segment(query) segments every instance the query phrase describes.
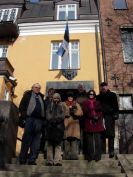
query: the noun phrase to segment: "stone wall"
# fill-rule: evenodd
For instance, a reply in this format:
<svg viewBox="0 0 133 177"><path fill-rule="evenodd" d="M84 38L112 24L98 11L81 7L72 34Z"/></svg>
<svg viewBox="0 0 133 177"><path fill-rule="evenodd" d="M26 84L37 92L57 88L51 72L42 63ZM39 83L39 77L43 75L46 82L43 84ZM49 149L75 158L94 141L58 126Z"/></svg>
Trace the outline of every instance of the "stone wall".
<svg viewBox="0 0 133 177"><path fill-rule="evenodd" d="M120 136L119 143L119 152L122 154L133 154L133 114L129 113L123 113L125 114L120 114L119 120L118 120L119 136Z"/></svg>
<svg viewBox="0 0 133 177"><path fill-rule="evenodd" d="M18 118L18 109L12 102L8 101L0 101L0 119L4 119L3 120L0 124L0 138L2 143L4 143L3 145L5 146L4 151L5 154L4 154L6 162L10 162L12 157L15 157L16 153L16 144L17 138L18 124L17 126Z"/></svg>

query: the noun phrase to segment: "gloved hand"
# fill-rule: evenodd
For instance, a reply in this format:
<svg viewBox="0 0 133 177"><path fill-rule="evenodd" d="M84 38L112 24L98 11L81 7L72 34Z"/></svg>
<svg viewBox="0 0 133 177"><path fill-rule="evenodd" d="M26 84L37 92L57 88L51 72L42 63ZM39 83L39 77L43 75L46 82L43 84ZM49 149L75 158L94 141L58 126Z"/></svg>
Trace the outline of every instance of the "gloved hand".
<svg viewBox="0 0 133 177"><path fill-rule="evenodd" d="M69 108L70 112L70 115L73 116L74 116L75 113L77 109L77 106L73 105L75 106L71 106L73 107Z"/></svg>
<svg viewBox="0 0 133 177"><path fill-rule="evenodd" d="M119 116L118 114L114 114L113 117L114 120L116 120L120 117Z"/></svg>
<svg viewBox="0 0 133 177"><path fill-rule="evenodd" d="M55 125L56 123L56 119L52 119L50 121L49 119L49 123L52 125Z"/></svg>

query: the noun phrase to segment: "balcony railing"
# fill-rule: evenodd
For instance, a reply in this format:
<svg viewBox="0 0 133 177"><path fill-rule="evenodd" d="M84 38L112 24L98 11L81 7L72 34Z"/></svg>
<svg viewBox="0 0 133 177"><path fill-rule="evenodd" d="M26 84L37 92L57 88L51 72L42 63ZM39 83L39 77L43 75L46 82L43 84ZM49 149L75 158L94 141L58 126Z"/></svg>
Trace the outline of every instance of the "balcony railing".
<svg viewBox="0 0 133 177"><path fill-rule="evenodd" d="M18 37L19 33L19 29L17 23L16 23L12 21L0 21L0 39L2 39L12 41L16 41L14 40Z"/></svg>
<svg viewBox="0 0 133 177"><path fill-rule="evenodd" d="M14 71L14 69L11 64L7 58L0 58L0 75L4 75L9 78L9 76L12 76Z"/></svg>

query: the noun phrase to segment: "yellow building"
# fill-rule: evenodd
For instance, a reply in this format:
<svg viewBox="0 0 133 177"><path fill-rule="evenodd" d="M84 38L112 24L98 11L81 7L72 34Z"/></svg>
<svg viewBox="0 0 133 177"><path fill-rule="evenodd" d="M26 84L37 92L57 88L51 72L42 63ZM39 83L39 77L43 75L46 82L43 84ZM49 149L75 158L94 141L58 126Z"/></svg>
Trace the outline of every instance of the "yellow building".
<svg viewBox="0 0 133 177"><path fill-rule="evenodd" d="M37 3L27 2L21 0L9 2L6 0L4 5L0 5L0 16L2 21L4 19L8 24L11 20L17 25L15 33L16 35L19 30L19 36L15 35L9 41L6 37L1 44L0 48L0 56L2 59L3 52L15 69L11 75L13 79L11 79L17 81L17 85L14 92L14 87L8 88L10 96L13 89L14 103L18 106L24 91L31 89L32 84L37 82L41 84L42 88L42 93L47 94L47 89L53 87L63 96L64 96L66 89L77 89L79 83L81 83L85 86L86 90L93 89L97 92L99 91L99 83L103 80L102 75L102 61L100 49L99 26L97 1L73 0L66 0L62 1L54 0L41 0ZM64 57L63 59L59 56L56 53L64 38L64 34L66 25L66 15L68 19L69 33L70 42L69 43L69 57ZM1 99L4 99L5 95L5 85L8 87L3 74L0 79L1 88L0 90ZM11 81L8 74L7 79Z"/></svg>
<svg viewBox="0 0 133 177"><path fill-rule="evenodd" d="M41 1L38 3L34 3L22 4L22 8L25 4L25 9L15 7L16 11L17 23L19 27L19 36L16 41L12 43L7 46L7 51L6 55L8 59L15 69L14 74L15 78L17 78L17 86L15 90L15 97L14 102L18 105L23 94L25 90L29 90L34 82L39 82L42 86L42 92L46 95L46 91L49 87L53 87L56 89L76 89L79 83L83 83L87 91L91 88L93 88L98 92L99 86L98 88L99 83L102 79L101 57L100 56L99 39L98 35L99 25L97 7L95 3L85 3L85 1L67 1L60 1L62 2L54 1ZM66 13L68 17L69 32L70 36L69 51L69 56L62 59L56 53L59 47L62 42L66 24L65 17ZM48 7L50 11L45 12ZM82 4L86 5L83 9Z"/></svg>
<svg viewBox="0 0 133 177"><path fill-rule="evenodd" d="M75 61L76 66L74 66L74 60L71 64L70 69L74 68L77 74L72 80L69 80L60 73L59 67L62 67L60 62L64 62L64 66L68 60L67 58L62 59L58 56L54 58L59 60L54 65L52 58L53 55L57 55L54 50L54 47L57 48L59 42L63 41L63 36L66 22L48 22L47 24L43 23L37 23L32 26L34 24L20 24L20 35L16 41L13 45L9 47L9 51L8 56L15 69L14 75L17 78L18 84L15 90L15 94L18 96L15 101L18 105L21 95L22 96L24 91L30 89L33 83L39 82L42 86L42 92L45 93L47 87L53 87L56 89L76 89L79 82L83 82L87 90L94 87L97 92L98 90L98 72L97 57L96 46L95 29L95 25L99 23L96 20L91 22L87 21L78 21L74 22L70 21L69 24L70 38L70 42L69 46L75 47L74 51L69 51L69 58L71 63L72 56L71 52L76 55L77 59ZM68 64L65 69L69 68ZM40 25L42 29L40 33ZM77 31L74 29L78 29ZM52 52L54 53L52 56ZM82 27L79 26L82 25Z"/></svg>

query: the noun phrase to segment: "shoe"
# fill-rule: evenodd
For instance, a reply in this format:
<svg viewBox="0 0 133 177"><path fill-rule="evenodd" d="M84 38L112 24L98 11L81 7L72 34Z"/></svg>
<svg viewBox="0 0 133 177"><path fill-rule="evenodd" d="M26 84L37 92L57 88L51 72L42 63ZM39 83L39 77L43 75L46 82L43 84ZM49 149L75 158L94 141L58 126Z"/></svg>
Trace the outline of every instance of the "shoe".
<svg viewBox="0 0 133 177"><path fill-rule="evenodd" d="M96 154L94 158L95 162L97 162L101 160L101 156L102 155L98 154L97 155Z"/></svg>
<svg viewBox="0 0 133 177"><path fill-rule="evenodd" d="M114 152L112 152L109 154L109 158L113 158L114 156Z"/></svg>
<svg viewBox="0 0 133 177"><path fill-rule="evenodd" d="M95 158L96 163L97 162L101 160L101 158Z"/></svg>
<svg viewBox="0 0 133 177"><path fill-rule="evenodd" d="M25 165L26 163L26 161L19 161L20 166L21 165Z"/></svg>
<svg viewBox="0 0 133 177"><path fill-rule="evenodd" d="M6 169L5 164L3 163L1 164L0 165L0 171L5 171Z"/></svg>
<svg viewBox="0 0 133 177"><path fill-rule="evenodd" d="M46 165L49 166L53 166L53 163L51 162L47 162Z"/></svg>
<svg viewBox="0 0 133 177"><path fill-rule="evenodd" d="M92 161L92 159L88 159L88 163Z"/></svg>
<svg viewBox="0 0 133 177"><path fill-rule="evenodd" d="M62 163L58 162L53 165L55 166L62 166Z"/></svg>
<svg viewBox="0 0 133 177"><path fill-rule="evenodd" d="M37 163L35 161L31 162L29 160L28 165L37 165Z"/></svg>

